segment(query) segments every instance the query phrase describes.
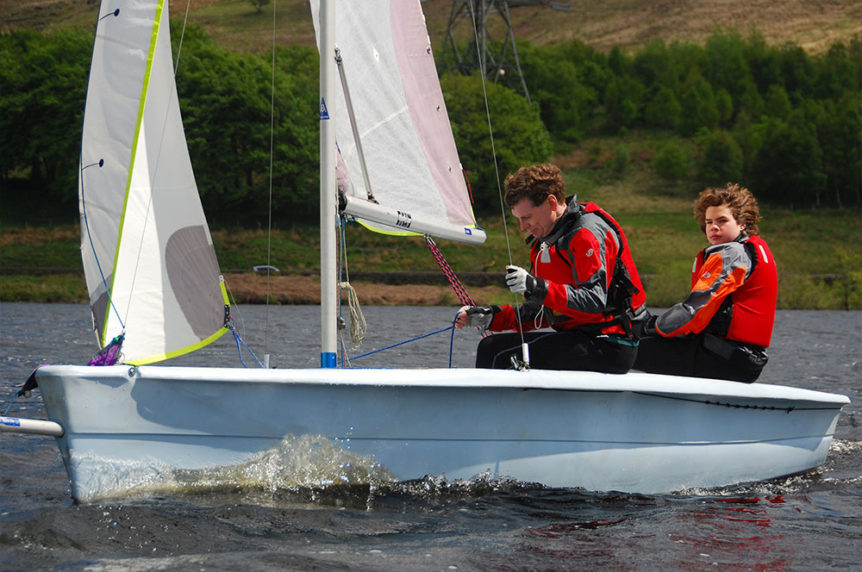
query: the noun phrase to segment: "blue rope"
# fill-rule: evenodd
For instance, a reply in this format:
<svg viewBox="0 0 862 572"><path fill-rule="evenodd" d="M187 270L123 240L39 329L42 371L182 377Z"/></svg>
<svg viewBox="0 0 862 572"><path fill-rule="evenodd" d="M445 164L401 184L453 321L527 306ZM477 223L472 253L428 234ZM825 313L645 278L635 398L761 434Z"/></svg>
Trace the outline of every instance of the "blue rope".
<svg viewBox="0 0 862 572"><path fill-rule="evenodd" d="M452 363L453 349L454 341L455 325L457 321L457 313L453 319L450 336L449 359L449 368L452 369Z"/></svg>
<svg viewBox="0 0 862 572"><path fill-rule="evenodd" d="M434 335L450 330L454 330L454 325L431 332L409 339L397 343L392 345L352 357L351 360L359 359L365 357L409 343ZM343 365L345 360L341 360L338 364ZM451 349L450 351L450 368L451 366Z"/></svg>
<svg viewBox="0 0 862 572"><path fill-rule="evenodd" d="M257 357L244 341L231 323L227 326L234 336L237 347L239 359L244 368L248 368L242 356L242 348L245 348L262 369L264 365Z"/></svg>
<svg viewBox="0 0 862 572"><path fill-rule="evenodd" d="M2 415L7 416L9 411L17 398L17 392L13 391L13 396L11 400L7 405Z"/></svg>

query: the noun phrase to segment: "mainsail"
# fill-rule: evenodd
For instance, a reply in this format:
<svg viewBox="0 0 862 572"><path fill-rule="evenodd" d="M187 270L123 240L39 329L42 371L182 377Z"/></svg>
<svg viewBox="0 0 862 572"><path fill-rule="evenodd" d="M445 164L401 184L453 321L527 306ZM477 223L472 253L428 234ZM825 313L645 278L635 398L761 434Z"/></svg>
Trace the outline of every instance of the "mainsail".
<svg viewBox="0 0 862 572"><path fill-rule="evenodd" d="M429 38L419 0L336 0L334 9L336 45L342 59L341 70L346 81L355 124L351 126L343 81L338 83L338 101L328 107L322 102L322 114L334 107L339 155L339 187L347 204L344 210L373 230L389 233L426 234L464 242L481 243L485 238L485 232L477 227L437 75ZM319 39L319 0L312 0L311 7ZM367 172L363 172L360 151L353 134L353 127L358 131Z"/></svg>
<svg viewBox="0 0 862 572"><path fill-rule="evenodd" d="M135 364L149 363L184 354L210 343L227 331L228 301L195 182L182 125L175 84L170 39L167 0L103 0L97 28L84 118L79 193L82 229L82 255L96 333L103 348L114 337L124 333L123 361Z"/></svg>

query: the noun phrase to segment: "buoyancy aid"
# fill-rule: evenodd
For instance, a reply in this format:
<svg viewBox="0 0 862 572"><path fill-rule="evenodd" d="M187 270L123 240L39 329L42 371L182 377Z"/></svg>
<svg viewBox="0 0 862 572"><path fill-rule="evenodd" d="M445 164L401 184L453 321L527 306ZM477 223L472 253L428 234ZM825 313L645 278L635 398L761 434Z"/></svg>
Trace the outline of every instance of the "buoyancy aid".
<svg viewBox="0 0 862 572"><path fill-rule="evenodd" d="M553 324L556 329L595 329L597 333L631 335L631 319L640 313L645 304L646 295L622 229L611 215L592 202L572 204L561 222L547 238L533 243L531 250L531 270L536 276L561 285L573 285L577 288L587 287L596 270L605 269L603 289L607 292L604 306L569 308L567 314L555 314ZM586 252L580 253L572 252L572 243L580 244ZM600 260L592 252L593 248L604 251L604 259ZM605 225L589 220L593 216L598 217ZM602 245L597 242L597 234L602 235Z"/></svg>
<svg viewBox="0 0 862 572"><path fill-rule="evenodd" d="M744 238L743 244L752 261L753 267L749 275L742 285L729 295L706 327L705 331L732 340L765 348L770 345L774 322L778 283L776 264L766 242L757 235ZM696 258L692 274L692 286L696 282L705 259L705 248Z"/></svg>

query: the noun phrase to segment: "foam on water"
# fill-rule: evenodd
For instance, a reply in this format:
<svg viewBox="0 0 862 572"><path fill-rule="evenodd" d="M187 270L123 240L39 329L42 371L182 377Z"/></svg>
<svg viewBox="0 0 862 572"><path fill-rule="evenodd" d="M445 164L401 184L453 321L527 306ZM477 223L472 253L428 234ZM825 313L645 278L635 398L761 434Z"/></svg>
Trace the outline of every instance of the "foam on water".
<svg viewBox="0 0 862 572"><path fill-rule="evenodd" d="M237 488L268 491L295 490L303 488L317 488L335 485L367 485L376 486L396 482L386 469L372 457L363 456L342 447L342 443L320 435L288 435L274 448L258 453L247 461L238 464L197 469L178 469L151 458L138 459L133 461L121 461L92 457L80 458L77 469L91 477L80 483L79 500L88 502L100 499L149 493L211 491Z"/></svg>

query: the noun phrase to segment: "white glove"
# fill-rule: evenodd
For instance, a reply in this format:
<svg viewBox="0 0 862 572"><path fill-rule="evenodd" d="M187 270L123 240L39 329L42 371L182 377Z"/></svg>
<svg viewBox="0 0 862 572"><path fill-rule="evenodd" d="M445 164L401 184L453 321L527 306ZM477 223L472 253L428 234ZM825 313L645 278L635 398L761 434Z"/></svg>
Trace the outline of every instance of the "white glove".
<svg viewBox="0 0 862 572"><path fill-rule="evenodd" d="M507 266L506 283L511 292L523 294L527 297L532 292L536 284L535 278L524 269L518 266L511 265Z"/></svg>

